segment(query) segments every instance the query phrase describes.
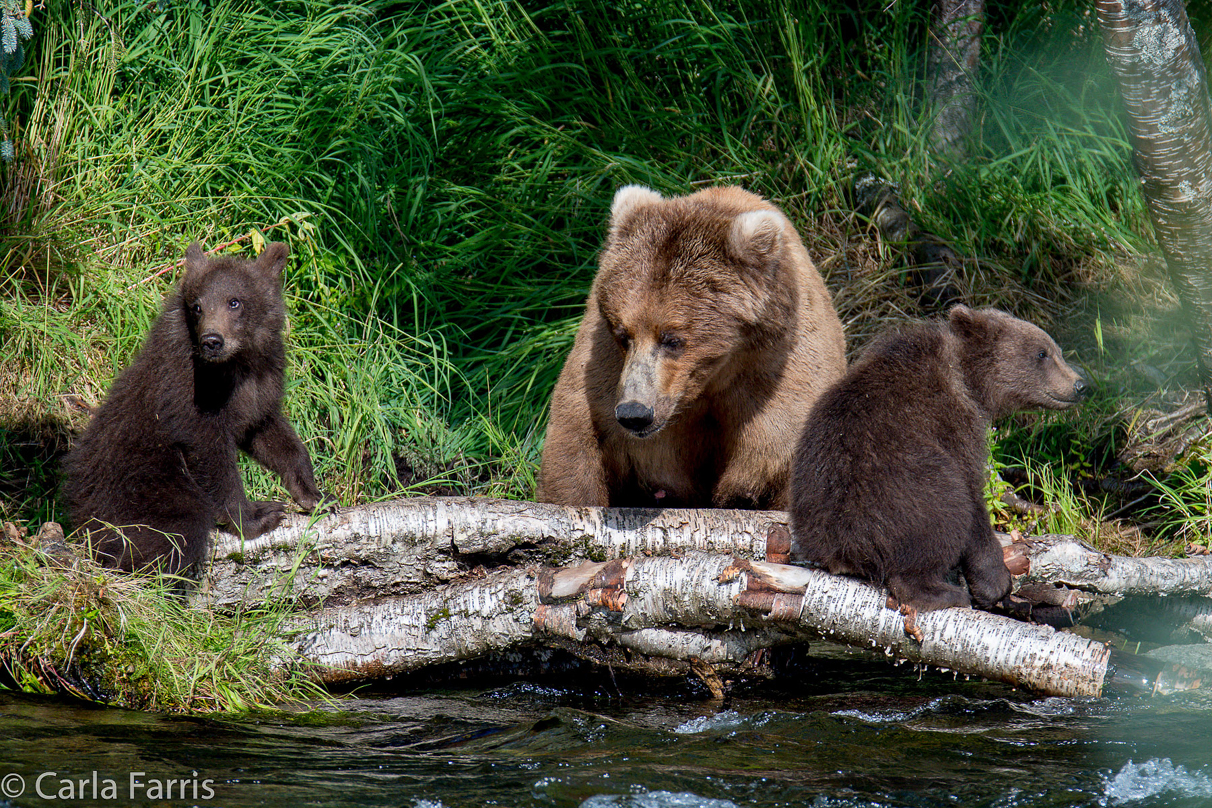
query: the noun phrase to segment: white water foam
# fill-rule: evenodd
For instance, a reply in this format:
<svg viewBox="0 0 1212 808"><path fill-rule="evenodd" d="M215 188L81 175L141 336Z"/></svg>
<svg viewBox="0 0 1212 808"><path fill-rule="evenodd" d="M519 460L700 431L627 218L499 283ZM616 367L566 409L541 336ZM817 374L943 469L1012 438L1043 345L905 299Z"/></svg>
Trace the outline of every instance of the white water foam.
<svg viewBox="0 0 1212 808"><path fill-rule="evenodd" d="M580 808L739 808L736 803L728 800L705 798L689 792L645 791L626 795L595 795L582 802Z"/></svg>
<svg viewBox="0 0 1212 808"><path fill-rule="evenodd" d="M1129 805L1170 791L1181 797L1212 797L1212 778L1201 772L1190 773L1182 765L1176 766L1167 758L1148 760L1138 765L1129 760L1120 771L1107 780L1105 797L1100 803L1105 806Z"/></svg>
<svg viewBox="0 0 1212 808"><path fill-rule="evenodd" d="M680 734L695 734L712 730L729 729L740 726L746 723L747 719L735 711L727 710L708 716L701 716L687 721L674 728L673 732Z"/></svg>

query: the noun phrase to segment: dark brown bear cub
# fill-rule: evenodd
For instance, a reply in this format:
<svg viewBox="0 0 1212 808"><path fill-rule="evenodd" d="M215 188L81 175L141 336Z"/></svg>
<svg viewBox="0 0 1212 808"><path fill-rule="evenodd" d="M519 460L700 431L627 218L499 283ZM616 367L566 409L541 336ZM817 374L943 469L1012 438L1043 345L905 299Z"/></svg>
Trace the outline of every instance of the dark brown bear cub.
<svg viewBox="0 0 1212 808"><path fill-rule="evenodd" d="M808 417L795 459L791 495L792 557L817 563L834 574L852 574L884 586L903 607L927 610L972 604L986 609L1007 595L1012 584L984 502L988 427L995 420L1027 408L1065 409L1074 405L1085 395L1085 382L1063 360L1055 342L1040 328L995 309L974 310L956 305L945 322L914 324L879 337L839 382L819 399ZM946 580L957 566L963 573L968 591Z"/></svg>
<svg viewBox="0 0 1212 808"><path fill-rule="evenodd" d="M286 488L302 508L311 511L321 499L307 451L279 409L284 385L285 354L281 334L285 318L280 281L289 248L275 241L253 262L231 257L207 258L196 242L187 249L184 280L167 301L133 364L115 380L105 401L65 461L65 491L75 527L89 530L99 561L130 571L158 564L168 571L179 572L205 559L210 529L217 525L250 539L276 527L285 512L282 503L247 501L237 465L238 448L280 476Z"/></svg>

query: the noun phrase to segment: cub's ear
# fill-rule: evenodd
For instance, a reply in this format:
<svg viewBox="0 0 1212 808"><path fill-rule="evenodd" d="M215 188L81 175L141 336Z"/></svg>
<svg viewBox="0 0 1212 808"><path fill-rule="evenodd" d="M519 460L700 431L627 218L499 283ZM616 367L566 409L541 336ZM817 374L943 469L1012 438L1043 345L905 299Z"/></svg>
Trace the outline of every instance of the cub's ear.
<svg viewBox="0 0 1212 808"><path fill-rule="evenodd" d="M752 260L756 259L760 263L773 256L780 246L783 223L782 217L773 211L759 210L744 213L734 217L729 234L729 251L738 258Z"/></svg>
<svg viewBox="0 0 1212 808"><path fill-rule="evenodd" d="M971 338L981 334L986 334L996 329L996 313L989 309L979 310L974 310L962 304L957 304L949 310L948 319L951 330L958 335L965 338Z"/></svg>
<svg viewBox="0 0 1212 808"><path fill-rule="evenodd" d="M954 325L972 321L974 312L968 307L962 304L957 304L950 309L948 315L949 322Z"/></svg>
<svg viewBox="0 0 1212 808"><path fill-rule="evenodd" d="M202 247L199 242L193 241L186 250L185 259L185 268L187 273L196 273L205 269L208 263Z"/></svg>
<svg viewBox="0 0 1212 808"><path fill-rule="evenodd" d="M640 208L652 205L663 200L660 194L646 187L638 185L628 185L620 188L615 193L611 207L610 222L609 226L612 233L618 230L631 215Z"/></svg>
<svg viewBox="0 0 1212 808"><path fill-rule="evenodd" d="M289 247L284 242L271 242L266 245L263 251L256 261L255 268L260 274L273 279L280 279L289 253Z"/></svg>

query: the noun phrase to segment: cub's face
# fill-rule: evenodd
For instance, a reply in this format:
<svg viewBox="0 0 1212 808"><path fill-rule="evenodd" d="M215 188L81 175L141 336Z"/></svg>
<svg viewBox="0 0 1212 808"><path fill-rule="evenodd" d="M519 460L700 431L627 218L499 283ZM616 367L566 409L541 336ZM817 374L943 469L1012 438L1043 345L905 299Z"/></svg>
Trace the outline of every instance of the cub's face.
<svg viewBox="0 0 1212 808"><path fill-rule="evenodd" d="M244 272L225 271L210 273L198 283L187 289L182 301L197 357L208 362L225 362L241 351L251 338L251 330L259 309L256 285Z"/></svg>
<svg viewBox="0 0 1212 808"><path fill-rule="evenodd" d="M281 275L288 253L286 245L279 242L270 243L254 262L228 256L209 259L195 241L186 252L186 275L181 285L180 298L182 313L189 330L196 356L206 362L223 363L253 346L268 344L279 334L284 324L284 313L281 295Z"/></svg>
<svg viewBox="0 0 1212 808"><path fill-rule="evenodd" d="M973 363L979 369L980 383L993 418L1001 418L1019 410L1042 409L1067 409L1080 403L1089 393L1088 385L1080 374L1064 361L1061 349L1047 333L1033 324L994 309L972 310L957 305L950 313L951 327L966 337L968 354L979 358Z"/></svg>

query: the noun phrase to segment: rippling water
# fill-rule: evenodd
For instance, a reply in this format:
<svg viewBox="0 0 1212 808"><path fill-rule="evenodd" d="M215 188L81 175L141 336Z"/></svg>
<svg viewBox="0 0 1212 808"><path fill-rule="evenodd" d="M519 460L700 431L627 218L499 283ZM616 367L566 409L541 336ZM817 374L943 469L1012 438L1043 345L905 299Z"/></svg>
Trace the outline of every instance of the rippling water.
<svg viewBox="0 0 1212 808"><path fill-rule="evenodd" d="M1212 806L1212 698L1199 692L1162 698L1082 699L1038 698L1014 689L855 658L813 661L793 679L739 687L725 704L711 704L690 684L655 692L649 684L593 672L566 677L557 684L506 683L449 689L406 690L342 700L333 707L304 714L220 719L178 718L64 704L56 701L0 693L0 785L11 799L0 806L90 805L353 806L562 806L646 808L760 806Z"/></svg>

